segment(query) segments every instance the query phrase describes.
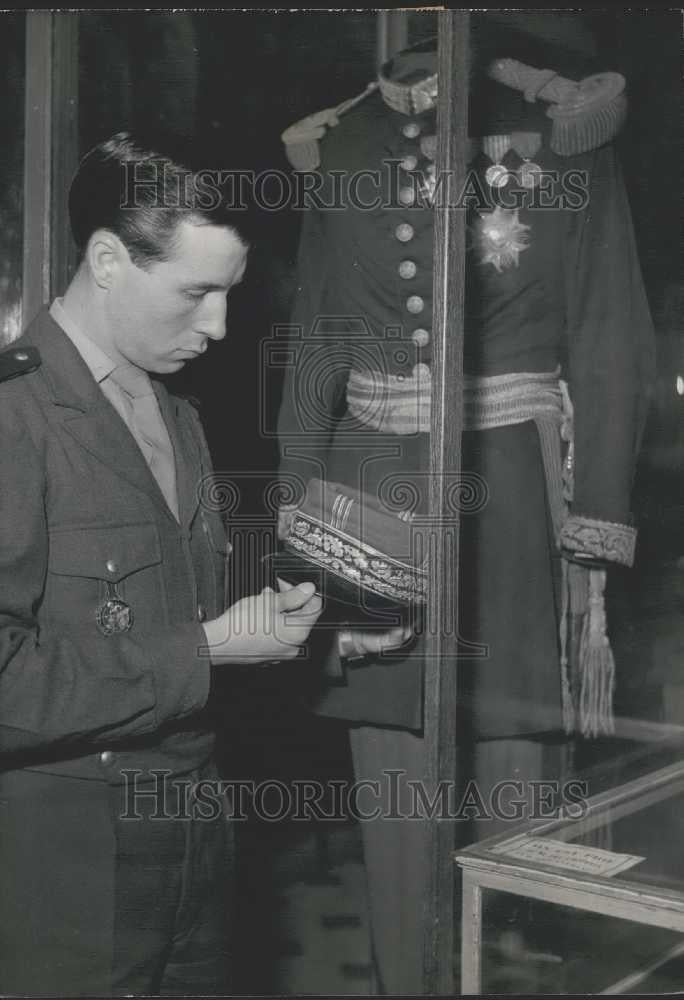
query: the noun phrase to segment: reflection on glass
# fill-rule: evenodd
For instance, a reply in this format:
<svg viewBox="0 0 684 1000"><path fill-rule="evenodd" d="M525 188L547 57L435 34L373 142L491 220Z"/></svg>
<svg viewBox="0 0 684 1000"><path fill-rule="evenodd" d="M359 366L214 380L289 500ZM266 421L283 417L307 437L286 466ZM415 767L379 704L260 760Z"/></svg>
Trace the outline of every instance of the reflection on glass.
<svg viewBox="0 0 684 1000"><path fill-rule="evenodd" d="M483 994L595 994L638 972L642 973L656 965L661 956L681 946L682 936L674 931L641 925L628 920L614 919L560 905L517 897L507 893L486 892L484 896L483 919ZM676 990L679 986L676 969L664 965L651 973L633 992L646 993Z"/></svg>
<svg viewBox="0 0 684 1000"><path fill-rule="evenodd" d="M80 20L79 65L80 98L79 144L81 153L116 131L127 129L194 133L199 72L198 52L192 16L180 12L175 14L121 13L83 13Z"/></svg>
<svg viewBox="0 0 684 1000"><path fill-rule="evenodd" d="M25 14L1 13L0 18L0 62L4 71L0 80L0 133L4 137L0 148L0 350L21 333L22 314L23 203L24 127Z"/></svg>
<svg viewBox="0 0 684 1000"><path fill-rule="evenodd" d="M438 33L438 17L436 12L425 10L407 12L408 22L408 44L411 46L428 39L432 37L436 37Z"/></svg>

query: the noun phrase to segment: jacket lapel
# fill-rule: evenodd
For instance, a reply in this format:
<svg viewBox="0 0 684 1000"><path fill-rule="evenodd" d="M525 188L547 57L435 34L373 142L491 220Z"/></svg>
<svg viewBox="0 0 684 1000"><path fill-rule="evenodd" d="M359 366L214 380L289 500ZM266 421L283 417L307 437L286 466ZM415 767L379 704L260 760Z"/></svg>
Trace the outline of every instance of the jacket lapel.
<svg viewBox="0 0 684 1000"><path fill-rule="evenodd" d="M40 372L47 386L52 402L58 411L56 415L67 432L84 448L136 488L143 491L175 521L174 517L134 438L117 412L104 395L78 351L57 323L46 311L39 314L27 331L24 339L38 348L41 358Z"/></svg>

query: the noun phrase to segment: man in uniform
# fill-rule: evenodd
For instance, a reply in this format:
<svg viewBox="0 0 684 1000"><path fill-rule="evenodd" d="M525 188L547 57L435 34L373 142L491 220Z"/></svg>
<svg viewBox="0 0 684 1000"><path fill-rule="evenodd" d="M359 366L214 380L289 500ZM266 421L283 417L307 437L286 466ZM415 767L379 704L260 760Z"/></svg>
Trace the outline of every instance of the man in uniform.
<svg viewBox="0 0 684 1000"><path fill-rule="evenodd" d="M459 663L459 701L454 707L460 768L478 779L483 802L497 781L541 778L537 736L580 728L588 735L609 731L613 667L601 610L606 565L632 565L636 533L630 517L630 487L646 409L652 364L651 323L613 140L625 117L624 80L616 74L591 75L591 58L582 36L555 46L514 15L505 14L504 29L486 15L473 15L471 94L469 114L468 198L449 195L467 214L463 471L482 487L480 501L461 517L460 634L488 654ZM387 483L405 481L406 517L426 514L431 381L433 202L442 187L435 175L437 75L433 43L409 49L386 64L364 96L296 124L283 135L292 165L317 177L303 222L292 324L295 352L286 378L280 421L283 478L322 478L377 500L387 496ZM381 781L390 768L420 780L425 773L422 725L422 669L418 647L405 655L348 657L342 677L326 682L316 699L316 711L348 720L356 777ZM375 952L381 989L389 993L421 993L425 823L395 820L362 822ZM494 831L493 822L458 832L461 842ZM293 510L282 509L280 534L287 539ZM352 652L364 654L364 639L351 635Z"/></svg>
<svg viewBox="0 0 684 1000"><path fill-rule="evenodd" d="M245 598L226 610L224 579L227 544L221 517L211 499L211 465L200 422L192 405L167 393L158 376L174 372L225 335L226 296L245 271L244 213L230 214L217 195L211 207L198 198L197 174L159 148L149 149L123 132L92 149L80 165L70 191L70 221L82 261L64 296L40 313L13 347L0 355L0 751L0 989L3 994L102 995L141 993L222 993L228 990L228 826L215 803L192 796L200 781L213 778L210 691L213 673L238 664L294 658L321 609L312 585Z"/></svg>

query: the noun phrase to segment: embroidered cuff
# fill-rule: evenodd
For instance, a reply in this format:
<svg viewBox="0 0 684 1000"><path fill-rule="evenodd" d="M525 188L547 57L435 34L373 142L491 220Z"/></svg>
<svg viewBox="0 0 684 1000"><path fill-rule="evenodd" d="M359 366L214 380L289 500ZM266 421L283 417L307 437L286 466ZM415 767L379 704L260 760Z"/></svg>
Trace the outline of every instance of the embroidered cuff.
<svg viewBox="0 0 684 1000"><path fill-rule="evenodd" d="M633 565L637 533L636 529L628 525L575 515L569 515L562 529L560 537L561 547L573 553L579 553L627 566Z"/></svg>

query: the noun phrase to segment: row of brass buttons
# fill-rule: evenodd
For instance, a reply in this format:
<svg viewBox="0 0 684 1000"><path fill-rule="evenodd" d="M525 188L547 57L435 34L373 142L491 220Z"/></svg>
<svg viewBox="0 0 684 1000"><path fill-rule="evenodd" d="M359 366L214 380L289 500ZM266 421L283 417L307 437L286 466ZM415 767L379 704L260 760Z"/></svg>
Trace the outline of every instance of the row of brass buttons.
<svg viewBox="0 0 684 1000"><path fill-rule="evenodd" d="M398 241L405 243L411 242L415 235L415 231L411 223L403 222L395 228L395 235ZM411 280L416 276L418 268L414 260L406 259L400 262L398 269L400 277L405 280ZM410 295L406 301L406 308L412 315L418 315L424 310L425 304L424 299L418 295ZM418 328L412 332L411 339L419 347L425 347L430 342L430 332L424 328ZM403 135L408 138L415 139L420 135L421 127L417 122L408 122L403 125L401 130ZM399 197L401 202L406 205L414 204L415 198L415 190L410 187L400 188ZM418 164L418 157L412 154L407 154L401 162L402 169L408 172L416 169Z"/></svg>

